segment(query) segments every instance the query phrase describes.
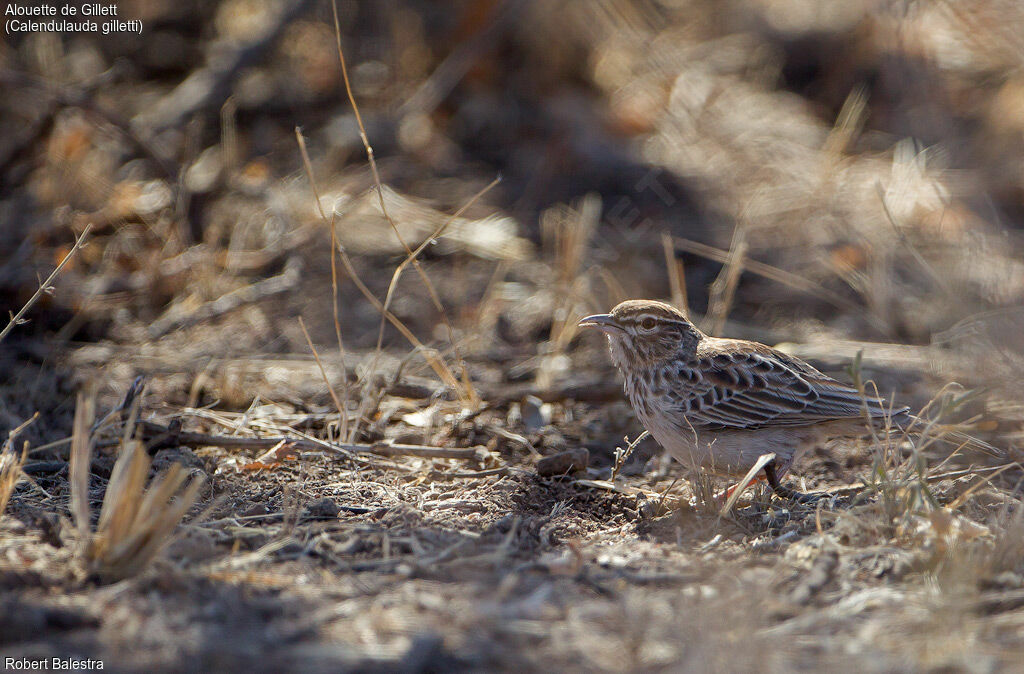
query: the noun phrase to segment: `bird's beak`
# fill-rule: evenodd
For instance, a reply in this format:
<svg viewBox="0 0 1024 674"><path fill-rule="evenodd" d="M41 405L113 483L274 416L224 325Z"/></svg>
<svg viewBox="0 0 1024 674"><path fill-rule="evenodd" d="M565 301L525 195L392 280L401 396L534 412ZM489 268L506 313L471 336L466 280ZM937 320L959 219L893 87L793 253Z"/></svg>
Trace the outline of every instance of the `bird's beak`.
<svg viewBox="0 0 1024 674"><path fill-rule="evenodd" d="M610 314L595 314L583 318L576 324L580 327L596 327L605 332L610 334L614 332L623 332L624 330Z"/></svg>

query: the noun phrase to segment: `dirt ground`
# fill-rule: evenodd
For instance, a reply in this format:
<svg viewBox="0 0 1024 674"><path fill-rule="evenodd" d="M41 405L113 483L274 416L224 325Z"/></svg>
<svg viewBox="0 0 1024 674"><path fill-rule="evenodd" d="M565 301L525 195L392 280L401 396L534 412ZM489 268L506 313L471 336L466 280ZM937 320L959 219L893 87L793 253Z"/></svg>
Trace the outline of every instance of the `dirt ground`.
<svg viewBox="0 0 1024 674"><path fill-rule="evenodd" d="M430 435L433 446L487 446L482 462L306 452L295 458L257 462L258 451L173 447L155 450L153 472L177 461L209 479L190 517L155 563L140 575L111 583L91 577L76 558L77 538L67 518L68 466L60 461L30 463L33 479L16 490L4 522L5 657L96 657L115 670L395 671L506 670L660 670L735 671L836 668L875 671L1003 671L1015 669L1021 655L1019 573L1021 518L1007 489L982 483L969 470L929 483L930 495L941 507L928 511L907 495L922 484L912 475L811 506L793 505L759 492L726 518L702 503L688 503L679 468L645 445L624 466L618 484L654 492L650 499L596 488L580 479L608 479L615 433L636 428L622 403L555 402L554 422L532 430L499 407L474 414L443 412L459 405L387 396L405 418L432 407L443 420ZM811 489L843 486L870 474L876 450L863 446L817 448L794 470ZM529 450L501 433L518 434L539 453L586 444L593 466L578 477L539 477ZM142 407L150 419L184 418L188 427L218 431L239 425L243 413L183 411L148 393ZM89 487L97 502L110 479L112 456L101 451L92 464ZM283 418L279 402L249 407L247 424ZM291 427L311 433L333 413L293 413ZM385 435L407 440L424 432L413 423L393 421Z"/></svg>
<svg viewBox="0 0 1024 674"><path fill-rule="evenodd" d="M339 2L340 65L331 2L117 2L121 16L143 21L143 37L23 33L0 44L3 136L0 140L0 308L13 318L0 343L0 496L9 495L0 525L0 657L94 659L111 671L395 671L1024 672L1024 511L1021 507L1024 349L1024 154L1024 12L1014 3L668 2ZM823 497L812 505L785 501L756 486L727 514L708 495L725 486L668 459L633 417L601 337L576 331L575 320L633 296L670 299L709 333L760 340L909 406L922 419L914 434L890 432L808 448L786 479Z"/></svg>

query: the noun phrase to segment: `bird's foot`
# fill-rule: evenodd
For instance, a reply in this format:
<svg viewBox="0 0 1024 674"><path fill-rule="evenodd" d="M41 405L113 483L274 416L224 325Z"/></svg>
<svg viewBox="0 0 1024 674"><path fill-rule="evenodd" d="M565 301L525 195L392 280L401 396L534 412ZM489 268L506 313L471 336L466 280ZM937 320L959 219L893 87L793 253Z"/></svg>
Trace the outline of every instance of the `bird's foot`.
<svg viewBox="0 0 1024 674"><path fill-rule="evenodd" d="M773 491L779 496L786 499L800 503L807 504L815 503L822 498L822 494L807 494L792 489L781 484L777 474L774 462L770 462L764 467L765 477Z"/></svg>
<svg viewBox="0 0 1024 674"><path fill-rule="evenodd" d="M802 504L811 504L815 503L823 498L824 494L818 494L804 493L783 486L779 489L772 489L780 497Z"/></svg>

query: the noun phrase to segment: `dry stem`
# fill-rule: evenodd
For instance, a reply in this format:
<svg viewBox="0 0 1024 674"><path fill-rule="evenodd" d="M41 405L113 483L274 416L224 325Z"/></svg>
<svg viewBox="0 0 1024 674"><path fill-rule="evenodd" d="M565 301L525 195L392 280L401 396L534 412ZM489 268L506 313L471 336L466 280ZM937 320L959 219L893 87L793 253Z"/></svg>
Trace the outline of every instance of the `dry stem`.
<svg viewBox="0 0 1024 674"><path fill-rule="evenodd" d="M706 321L710 327L711 334L718 335L722 333L730 310L732 306L739 280L743 270L747 247L745 232L742 226L737 226L727 260L719 275L712 284L710 290L709 307Z"/></svg>
<svg viewBox="0 0 1024 674"><path fill-rule="evenodd" d="M23 476L22 470L28 455L29 443L25 441L21 454L17 454L12 451L4 451L0 458L0 516L4 512L16 486Z"/></svg>
<svg viewBox="0 0 1024 674"><path fill-rule="evenodd" d="M384 200L382 183L372 147L369 142L360 112L352 91L341 41L340 27L337 11L336 1L332 0L332 8L338 56L347 95L358 125L360 138L366 151L373 176L379 203L383 217L388 221L395 235L408 256L412 258L412 263L424 284L447 329L450 342L456 359L462 368L467 397L474 403L478 401L468 377L467 369L456 344L454 330L433 284L413 254L412 250L401 235L394 221L387 211ZM380 352L384 323L390 303L386 298L383 308L377 347L377 352ZM461 396L463 391L456 387Z"/></svg>
<svg viewBox="0 0 1024 674"><path fill-rule="evenodd" d="M148 437L163 437L179 445L194 447L215 446L227 449L271 449L283 442L301 451L317 451L325 449L346 456L356 452L387 456L414 456L424 458L462 459L481 461L488 456L487 450L481 447L463 448L449 448L418 445L392 444L385 442L371 444L349 443L335 443L307 438L279 436L269 437L250 437L224 436L184 431L173 431L166 426L150 421L140 421L139 425Z"/></svg>
<svg viewBox="0 0 1024 674"><path fill-rule="evenodd" d="M386 319L390 321L409 342L421 353L428 364L445 384L460 393L460 386L458 381L447 364L436 357L436 351L428 348L396 317L388 310L364 283L355 269L347 252L339 245L337 249L347 273L360 291ZM327 218L322 208L319 193L303 137L300 130L296 127L296 135L302 156L305 169L321 216L327 223Z"/></svg>
<svg viewBox="0 0 1024 674"><path fill-rule="evenodd" d="M681 260L676 258L672 238L666 231L661 238L665 257L666 269L670 284L672 301L674 305L688 317L692 317L688 304L684 266Z"/></svg>
<svg viewBox="0 0 1024 674"><path fill-rule="evenodd" d="M88 224L78 237L72 248L30 298L16 314L12 316L8 323L0 332L0 343L15 326L21 324L23 315L45 294L52 291L51 284L74 255L83 245L93 225Z"/></svg>
<svg viewBox="0 0 1024 674"><path fill-rule="evenodd" d="M137 406L133 410L103 500L96 529L92 529L89 500L89 481L92 439L89 429L95 408L94 396L79 394L75 417L70 466L71 510L78 531L81 545L78 552L88 573L107 581L119 580L135 575L145 568L171 539L174 530L197 498L205 477L200 476L190 480L180 464L175 464L152 480L147 488L150 461L140 441L129 439Z"/></svg>
<svg viewBox="0 0 1024 674"><path fill-rule="evenodd" d="M24 443L22 451L20 455L13 450L15 440L22 431L38 419L40 413L36 412L33 416L9 432L8 438L0 449L0 515L4 512L14 489L22 477L22 469L28 456L29 442Z"/></svg>
<svg viewBox="0 0 1024 674"><path fill-rule="evenodd" d="M344 438L348 437L348 418L346 406L338 398L331 384L315 347L312 342L303 320L300 316L298 321L310 349L315 359L325 384L338 411L340 427L340 436Z"/></svg>

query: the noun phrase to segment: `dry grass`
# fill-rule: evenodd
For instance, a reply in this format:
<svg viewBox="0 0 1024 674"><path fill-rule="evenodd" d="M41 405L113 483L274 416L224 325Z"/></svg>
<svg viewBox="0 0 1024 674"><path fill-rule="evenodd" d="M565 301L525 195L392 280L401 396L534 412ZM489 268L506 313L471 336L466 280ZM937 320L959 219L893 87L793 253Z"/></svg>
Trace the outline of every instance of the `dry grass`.
<svg viewBox="0 0 1024 674"><path fill-rule="evenodd" d="M685 267L682 261L675 256L675 248L671 235L666 232L661 237L667 273L671 290L672 304L687 316L692 316L688 303L685 274Z"/></svg>
<svg viewBox="0 0 1024 674"><path fill-rule="evenodd" d="M709 306L708 313L703 322L703 326L709 334L718 335L724 333L726 321L735 299L736 290L744 267L748 246L745 226L741 219L740 223L734 231L728 257L719 275L711 285L709 289Z"/></svg>
<svg viewBox="0 0 1024 674"><path fill-rule="evenodd" d="M22 470L29 453L29 443L24 443L20 454L17 452L15 442L19 435L39 418L37 412L31 418L9 431L7 439L0 448L0 517L6 511L7 505L14 490L24 476Z"/></svg>
<svg viewBox="0 0 1024 674"><path fill-rule="evenodd" d="M405 251L406 257L395 270L382 306L376 348L379 355L383 343L384 329L389 316L389 310L395 286L405 268L411 263L424 283L434 307L438 311L447 330L450 344L461 370L461 382L456 378L444 361L440 361L440 365L449 385L474 407L479 403L463 359L456 344L454 330L436 289L417 258L422 249L435 240L460 213L498 181L496 180L475 196L430 237L414 252L406 242L387 210L384 198L384 189L373 151L352 89L342 43L336 0L332 0L332 11L338 58L346 92L358 125L360 139L365 150L372 173L381 212ZM313 182L312 173L308 166L308 158L303 147L303 155L311 183Z"/></svg>
<svg viewBox="0 0 1024 674"><path fill-rule="evenodd" d="M146 568L171 540L178 525L196 501L205 479L203 475L190 477L181 464L176 463L153 479L149 478L151 462L141 442L130 438L135 428L133 420L126 423L120 450L104 494L97 524L93 527L91 518L89 476L93 441L89 430L94 402L80 394L76 411L70 463L72 512L79 536L78 551L80 561L86 573L107 582L111 582L135 576Z"/></svg>
<svg viewBox="0 0 1024 674"><path fill-rule="evenodd" d="M28 444L26 443L20 455L12 451L5 450L0 456L0 515L3 514L14 490L23 477L22 468L28 456Z"/></svg>

